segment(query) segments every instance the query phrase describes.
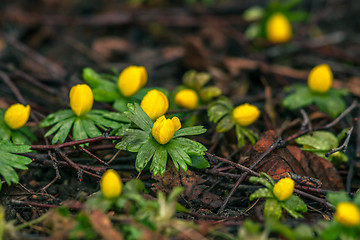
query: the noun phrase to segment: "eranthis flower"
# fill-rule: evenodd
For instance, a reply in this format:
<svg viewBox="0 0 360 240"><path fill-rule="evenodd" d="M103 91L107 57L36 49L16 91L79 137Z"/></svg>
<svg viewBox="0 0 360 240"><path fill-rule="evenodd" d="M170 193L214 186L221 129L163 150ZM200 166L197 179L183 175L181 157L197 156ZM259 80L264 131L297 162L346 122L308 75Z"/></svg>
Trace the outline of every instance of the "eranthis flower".
<svg viewBox="0 0 360 240"><path fill-rule="evenodd" d="M156 141L161 144L165 144L169 142L172 138L173 137L175 132L181 128L181 124L179 118L175 117L171 119L166 119L164 115L160 117L155 121L155 122L152 129L152 134Z"/></svg>
<svg viewBox="0 0 360 240"><path fill-rule="evenodd" d="M146 83L147 81L147 74L146 69L142 66L129 66L123 70L119 76L117 85L119 90L125 97L129 97L133 95L139 91Z"/></svg>
<svg viewBox="0 0 360 240"><path fill-rule="evenodd" d="M232 117L236 124L238 124L241 126L246 126L250 125L256 121L259 117L260 115L260 111L256 106L246 103L245 103L235 108L232 113Z"/></svg>
<svg viewBox="0 0 360 240"><path fill-rule="evenodd" d="M31 109L29 104L25 106L19 103L18 103L11 105L5 112L4 116L4 120L8 127L14 130L22 128L27 122L29 118Z"/></svg>
<svg viewBox="0 0 360 240"><path fill-rule="evenodd" d="M103 175L101 179L100 184L101 191L104 197L108 199L114 199L120 196L120 195L122 191L122 184L121 179L119 175L115 170L111 169L108 169Z"/></svg>
<svg viewBox="0 0 360 240"><path fill-rule="evenodd" d="M73 86L70 91L69 98L70 96L70 105L73 112L78 116L82 116L89 112L92 108L93 104L93 94L91 89L88 85L84 84L80 84Z"/></svg>
<svg viewBox="0 0 360 240"><path fill-rule="evenodd" d="M175 96L175 103L181 107L188 109L194 109L198 106L199 98L197 94L194 90L190 89L182 89L184 90L180 90Z"/></svg>
<svg viewBox="0 0 360 240"><path fill-rule="evenodd" d="M360 223L360 212L358 207L354 204L350 202L342 202L337 205L336 209L335 216L334 215L336 221L341 224L348 227L354 227L359 225Z"/></svg>
<svg viewBox="0 0 360 240"><path fill-rule="evenodd" d="M290 178L282 178L275 184L273 189L273 193L278 200L280 201L284 201L288 199L292 196L294 190L295 182Z"/></svg>
<svg viewBox="0 0 360 240"><path fill-rule="evenodd" d="M286 42L290 40L292 36L292 29L291 24L285 15L281 13L276 13L271 16L267 22L266 27L266 32L267 38L270 42L277 43L282 43Z"/></svg>
<svg viewBox="0 0 360 240"><path fill-rule="evenodd" d="M333 79L333 75L329 65L325 64L320 64L322 65L315 66L310 72L308 78L308 86L313 92L324 93L325 93L331 88Z"/></svg>
<svg viewBox="0 0 360 240"><path fill-rule="evenodd" d="M165 94L155 89L150 91L145 95L140 104L141 107L144 111L153 121L157 119L159 117L165 114L168 109L169 105L168 99L167 98Z"/></svg>

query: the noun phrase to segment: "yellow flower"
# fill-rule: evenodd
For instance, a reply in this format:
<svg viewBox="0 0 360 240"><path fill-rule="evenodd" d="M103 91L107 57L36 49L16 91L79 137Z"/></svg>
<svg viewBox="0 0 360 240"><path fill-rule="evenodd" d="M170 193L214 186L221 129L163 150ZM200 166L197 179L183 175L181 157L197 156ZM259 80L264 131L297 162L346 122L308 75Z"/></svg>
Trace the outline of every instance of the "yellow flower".
<svg viewBox="0 0 360 240"><path fill-rule="evenodd" d="M260 112L259 110L256 106L246 103L236 107L233 111L232 116L234 121L238 124L242 126L247 126L251 124L256 121L259 117L260 116Z"/></svg>
<svg viewBox="0 0 360 240"><path fill-rule="evenodd" d="M70 96L70 105L73 112L78 116L82 116L89 112L92 108L93 104L93 94L91 89L88 85L84 84L80 84L73 86L70 91L69 98Z"/></svg>
<svg viewBox="0 0 360 240"><path fill-rule="evenodd" d="M123 70L119 76L118 81L118 88L121 93L126 97L128 97L134 95L141 88L146 85L147 79L147 74L146 69L142 66L129 66Z"/></svg>
<svg viewBox="0 0 360 240"><path fill-rule="evenodd" d="M179 118L175 117L171 119L166 119L164 115L160 117L159 117L154 124L152 129L152 133L153 137L157 140L157 142L161 144L165 144L169 142L174 135L175 132L181 128L181 124Z"/></svg>
<svg viewBox="0 0 360 240"><path fill-rule="evenodd" d="M119 175L115 170L111 169L108 169L103 175L101 179L100 184L101 191L104 197L108 199L112 199L116 198L121 195L122 189L122 184L121 179Z"/></svg>
<svg viewBox="0 0 360 240"><path fill-rule="evenodd" d="M154 89L150 91L145 95L140 104L141 107L148 116L153 120L154 120L161 116L165 114L168 109L169 105L168 99L167 98L163 92Z"/></svg>
<svg viewBox="0 0 360 240"><path fill-rule="evenodd" d="M294 190L295 182L290 178L282 178L275 184L273 189L273 193L278 200L283 201L284 201L288 199L292 196Z"/></svg>
<svg viewBox="0 0 360 240"><path fill-rule="evenodd" d="M4 120L8 127L15 130L19 129L25 125L29 118L31 109L29 105L24 106L24 105L17 103L12 105L5 111L4 118Z"/></svg>
<svg viewBox="0 0 360 240"><path fill-rule="evenodd" d="M360 212L358 207L354 204L350 202L342 202L337 205L336 209L335 216L336 221L345 226L350 227L354 227L359 225L360 223Z"/></svg>
<svg viewBox="0 0 360 240"><path fill-rule="evenodd" d="M292 29L291 25L289 21L285 15L281 13L276 13L271 16L267 22L266 27L266 31L267 37L270 42L277 43L282 43L286 42L290 40L292 36Z"/></svg>
<svg viewBox="0 0 360 240"><path fill-rule="evenodd" d="M308 85L311 90L315 92L324 93L325 93L331 88L333 79L333 75L331 70L329 66L326 64L322 64L313 68L310 72L308 78Z"/></svg>
<svg viewBox="0 0 360 240"><path fill-rule="evenodd" d="M197 107L199 100L197 93L194 90L190 89L182 89L184 90L180 90L175 96L175 103L180 106L184 108L190 109L194 109Z"/></svg>

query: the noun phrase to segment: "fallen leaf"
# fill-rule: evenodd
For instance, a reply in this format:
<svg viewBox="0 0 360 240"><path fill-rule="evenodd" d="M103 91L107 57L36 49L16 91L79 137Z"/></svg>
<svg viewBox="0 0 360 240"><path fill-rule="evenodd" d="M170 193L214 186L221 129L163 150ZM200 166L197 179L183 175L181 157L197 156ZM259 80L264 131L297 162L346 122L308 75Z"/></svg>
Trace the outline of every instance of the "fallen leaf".
<svg viewBox="0 0 360 240"><path fill-rule="evenodd" d="M90 213L89 218L90 221L95 231L105 240L122 240L123 238L119 232L114 229L110 220L108 216L103 212L99 210L95 210Z"/></svg>

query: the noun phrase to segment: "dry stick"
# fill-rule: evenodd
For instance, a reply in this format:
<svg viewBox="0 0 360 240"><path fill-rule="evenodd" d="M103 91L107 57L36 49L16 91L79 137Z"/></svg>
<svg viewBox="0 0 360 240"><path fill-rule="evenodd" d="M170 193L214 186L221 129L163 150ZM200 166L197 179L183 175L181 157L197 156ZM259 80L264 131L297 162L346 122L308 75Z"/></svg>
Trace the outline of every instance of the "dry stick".
<svg viewBox="0 0 360 240"><path fill-rule="evenodd" d="M0 76L3 80L9 87L21 104L25 105L27 103L26 101L16 86L11 80L4 72L0 71Z"/></svg>
<svg viewBox="0 0 360 240"><path fill-rule="evenodd" d="M324 155L327 157L336 152L341 151L346 152L350 138L354 127L352 125L346 133L346 137L342 145L337 148L333 149L332 149Z"/></svg>
<svg viewBox="0 0 360 240"><path fill-rule="evenodd" d="M309 132L312 136L313 131L312 126L310 119L308 115L304 109L300 109L300 113L302 114L303 120L301 127L301 130L305 129L305 127L308 127Z"/></svg>

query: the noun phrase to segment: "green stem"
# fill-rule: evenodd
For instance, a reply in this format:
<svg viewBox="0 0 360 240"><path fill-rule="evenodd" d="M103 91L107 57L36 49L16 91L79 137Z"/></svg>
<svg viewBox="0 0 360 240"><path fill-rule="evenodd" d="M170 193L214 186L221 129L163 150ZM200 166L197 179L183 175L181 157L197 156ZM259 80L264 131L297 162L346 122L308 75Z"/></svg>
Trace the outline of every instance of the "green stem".
<svg viewBox="0 0 360 240"><path fill-rule="evenodd" d="M47 217L49 212L47 212L47 213L43 215L38 218L27 222L16 226L15 228L18 230L20 230L24 228L28 227L41 222Z"/></svg>

